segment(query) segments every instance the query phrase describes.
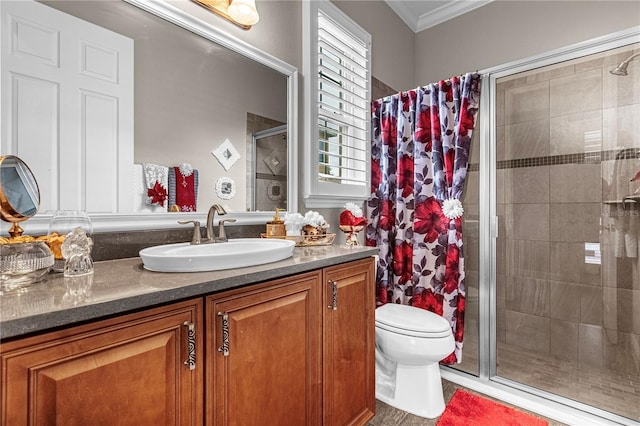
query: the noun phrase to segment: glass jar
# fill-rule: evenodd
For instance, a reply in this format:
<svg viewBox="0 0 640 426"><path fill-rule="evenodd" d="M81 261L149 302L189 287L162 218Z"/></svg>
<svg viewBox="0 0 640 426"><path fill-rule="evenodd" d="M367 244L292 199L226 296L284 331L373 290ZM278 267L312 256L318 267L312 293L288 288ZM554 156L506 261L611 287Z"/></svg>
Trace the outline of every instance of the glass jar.
<svg viewBox="0 0 640 426"><path fill-rule="evenodd" d="M0 292L11 291L25 287L30 284L41 280L49 271L53 265L54 261L52 253L46 244L40 241L35 242L17 243L0 244Z"/></svg>

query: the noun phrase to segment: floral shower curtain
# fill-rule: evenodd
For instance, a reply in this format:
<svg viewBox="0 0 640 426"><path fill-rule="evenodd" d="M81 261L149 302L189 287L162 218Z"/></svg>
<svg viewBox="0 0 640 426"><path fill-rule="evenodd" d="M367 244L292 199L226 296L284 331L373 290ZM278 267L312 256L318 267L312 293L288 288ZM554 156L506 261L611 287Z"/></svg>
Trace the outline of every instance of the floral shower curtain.
<svg viewBox="0 0 640 426"><path fill-rule="evenodd" d="M461 362L464 325L465 297L461 198L466 176L471 138L479 104L481 76L475 72L377 100L372 103L372 172L371 195L366 206L367 222L366 245L378 246L380 259L377 274L377 304L396 303L410 305L429 310L446 318L451 324L456 343L455 351L441 362L448 364Z"/></svg>

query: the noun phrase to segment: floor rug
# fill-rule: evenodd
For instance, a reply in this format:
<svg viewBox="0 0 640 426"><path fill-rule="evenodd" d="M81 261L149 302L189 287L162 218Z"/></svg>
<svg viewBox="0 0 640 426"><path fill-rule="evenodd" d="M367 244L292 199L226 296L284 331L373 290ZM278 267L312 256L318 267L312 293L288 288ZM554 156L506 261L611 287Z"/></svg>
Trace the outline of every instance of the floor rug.
<svg viewBox="0 0 640 426"><path fill-rule="evenodd" d="M532 415L465 391L457 389L446 407L444 412L437 422L437 426L546 426L549 424L544 420L536 417Z"/></svg>

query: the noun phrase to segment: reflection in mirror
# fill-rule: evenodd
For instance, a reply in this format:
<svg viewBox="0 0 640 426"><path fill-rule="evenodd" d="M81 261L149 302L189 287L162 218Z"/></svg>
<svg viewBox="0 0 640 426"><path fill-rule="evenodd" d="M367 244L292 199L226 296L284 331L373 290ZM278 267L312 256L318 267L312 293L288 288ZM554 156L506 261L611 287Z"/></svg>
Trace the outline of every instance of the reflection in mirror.
<svg viewBox="0 0 640 426"><path fill-rule="evenodd" d="M9 155L0 158L0 217L5 221L14 223L9 233L12 236L19 236L22 232L17 223L27 219L33 216L37 213L40 202L40 197L38 185L33 174L27 165L20 158Z"/></svg>
<svg viewBox="0 0 640 426"><path fill-rule="evenodd" d="M252 139L253 162L252 183L253 202L252 209L267 211L279 209L283 210L287 209L286 187L287 183L286 171L287 167L287 159L286 155L287 145L286 125L281 125L254 133Z"/></svg>
<svg viewBox="0 0 640 426"><path fill-rule="evenodd" d="M7 156L0 158L0 198L4 207L5 203L12 215L17 215L26 217L30 217L36 214L39 203L39 193L36 181L33 175L26 164L20 159L14 156Z"/></svg>
<svg viewBox="0 0 640 426"><path fill-rule="evenodd" d="M134 206L146 202L148 189L142 173L142 165L154 165L176 170L182 163L188 163L198 172L197 213L204 213L213 203L221 203L230 212L245 212L255 206L255 192L246 191L254 177L251 151L254 130L246 126L253 115L286 125L286 159L295 158L295 113L297 74L295 68L223 33L164 2L129 0L125 1L1 1L2 17L11 16L15 26L38 41L38 49L13 55L5 46L2 53L2 94L19 87L23 97L18 99L3 96L1 153L20 153L41 178L41 211L84 209L94 216L105 216L113 229L118 230L118 218L107 217L114 213L144 215L139 224L142 229L163 215L148 214L153 211L167 212L169 205L145 209ZM227 138L241 156L228 170L213 153ZM215 183L222 177L232 179L239 190L231 200L221 200L216 194ZM97 37L80 42L80 49L61 46L66 38L51 35L68 31L80 34L96 32ZM77 75L59 77L65 61L55 55L80 51L70 68L82 71ZM298 189L286 182L296 177L293 161L285 161L286 167L278 177L284 179L286 190L293 192ZM9 26L3 24L2 39L11 37ZM30 114L11 113L11 104ZM15 5L28 5L26 13ZM128 224L126 229L136 229L136 224ZM102 230L97 218L95 230ZM140 174L132 178L133 168ZM51 73L52 63L57 72Z"/></svg>

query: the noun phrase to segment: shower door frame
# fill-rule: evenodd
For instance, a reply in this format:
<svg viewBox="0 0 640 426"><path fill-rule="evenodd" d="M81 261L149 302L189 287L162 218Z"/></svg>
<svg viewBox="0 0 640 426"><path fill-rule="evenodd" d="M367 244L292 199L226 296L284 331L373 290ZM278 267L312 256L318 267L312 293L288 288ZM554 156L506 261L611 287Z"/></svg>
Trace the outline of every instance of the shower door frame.
<svg viewBox="0 0 640 426"><path fill-rule="evenodd" d="M250 169L251 177L251 202L250 207L251 211L256 211L256 202L257 180L256 174L257 164L257 140L260 139L283 133L288 136L288 124L281 124L283 125L276 126L255 132L252 136L251 153L251 171ZM290 211L291 207L287 198L287 210ZM289 149L289 141L287 138L287 149ZM290 170L287 167L287 172Z"/></svg>
<svg viewBox="0 0 640 426"><path fill-rule="evenodd" d="M566 423L590 425L617 424L640 425L622 416L505 378L497 376L497 324L496 315L497 309L496 284L497 280L496 247L498 232L497 199L496 87L497 79L515 74L640 42L640 26L638 26L552 51L480 71L483 76L481 91L479 193L488 195L479 198L479 265L478 376L448 367L442 367L442 377L455 383L468 387L529 410Z"/></svg>

